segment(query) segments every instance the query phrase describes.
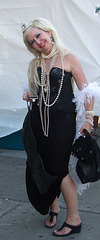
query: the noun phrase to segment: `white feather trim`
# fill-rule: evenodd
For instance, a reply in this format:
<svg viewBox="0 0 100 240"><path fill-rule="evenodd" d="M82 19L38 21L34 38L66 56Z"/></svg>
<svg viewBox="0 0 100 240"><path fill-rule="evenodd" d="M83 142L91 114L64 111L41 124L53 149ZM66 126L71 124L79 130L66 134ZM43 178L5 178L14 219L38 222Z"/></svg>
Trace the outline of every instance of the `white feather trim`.
<svg viewBox="0 0 100 240"><path fill-rule="evenodd" d="M89 103L93 97L94 101L94 103L100 101L100 85L96 82L92 82L94 83L89 83L88 85L83 87L82 90L78 90L74 93L74 97L73 102L77 103L76 104L77 119L76 128L76 135L74 141L78 138L79 138L79 131L84 123L85 123L85 103L87 102ZM72 177L76 185L77 191L77 193L81 195L85 189L87 189L89 187L90 183L84 184L82 184L76 172L76 168L77 160L79 160L75 157L71 155L70 162L72 169Z"/></svg>

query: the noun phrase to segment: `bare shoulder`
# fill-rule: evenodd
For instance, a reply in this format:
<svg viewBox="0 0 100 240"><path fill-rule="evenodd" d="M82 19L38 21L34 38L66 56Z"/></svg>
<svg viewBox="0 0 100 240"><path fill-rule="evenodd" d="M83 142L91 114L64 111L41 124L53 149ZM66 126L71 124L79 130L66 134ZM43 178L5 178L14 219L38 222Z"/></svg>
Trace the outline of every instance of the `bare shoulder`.
<svg viewBox="0 0 100 240"><path fill-rule="evenodd" d="M78 64L79 61L77 57L73 54L71 53L69 53L65 55L64 58L65 59L71 63L73 63L77 62Z"/></svg>
<svg viewBox="0 0 100 240"><path fill-rule="evenodd" d="M78 59L74 54L70 53L69 53L65 55L64 58L64 65L66 70L66 67L69 71L73 71L71 70L75 67L79 67L80 63Z"/></svg>
<svg viewBox="0 0 100 240"><path fill-rule="evenodd" d="M80 89L82 88L83 84L88 84L86 77L84 73L80 62L76 56L71 53L67 53L69 54L65 54L67 55L65 56L64 61L68 62L69 70L72 74L74 78L74 80L75 80L78 87Z"/></svg>

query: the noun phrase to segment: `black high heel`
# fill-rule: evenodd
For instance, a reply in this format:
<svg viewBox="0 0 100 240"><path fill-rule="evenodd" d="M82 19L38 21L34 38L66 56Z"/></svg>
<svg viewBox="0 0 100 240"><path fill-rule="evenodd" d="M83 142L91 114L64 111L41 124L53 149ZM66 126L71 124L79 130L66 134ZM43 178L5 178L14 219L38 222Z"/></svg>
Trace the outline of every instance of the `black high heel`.
<svg viewBox="0 0 100 240"><path fill-rule="evenodd" d="M79 225L74 226L66 223L65 221L60 229L57 230L60 231L65 227L67 227L71 229L70 232L69 232L65 234L59 234L54 231L53 234L54 236L61 237L70 235L76 233L80 233L82 225L82 221Z"/></svg>

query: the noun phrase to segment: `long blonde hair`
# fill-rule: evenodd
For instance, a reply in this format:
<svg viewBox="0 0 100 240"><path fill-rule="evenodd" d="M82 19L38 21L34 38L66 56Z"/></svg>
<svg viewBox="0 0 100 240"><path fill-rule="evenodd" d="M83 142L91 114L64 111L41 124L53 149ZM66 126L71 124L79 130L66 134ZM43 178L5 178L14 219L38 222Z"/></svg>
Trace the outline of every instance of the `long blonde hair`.
<svg viewBox="0 0 100 240"><path fill-rule="evenodd" d="M40 84L40 82L37 71L37 67L39 64L40 59L41 61L41 53L31 47L27 40L27 34L32 30L30 29L37 28L42 29L44 31L50 31L52 39L53 39L54 43L56 48L62 55L63 56L71 51L67 48L65 46L60 39L57 33L57 32L51 22L50 22L46 19L42 18L38 18L34 20L26 27L24 27L23 32L23 40L28 50L34 55L34 59L30 62L28 70L28 78L31 91L35 94L37 94L38 89Z"/></svg>

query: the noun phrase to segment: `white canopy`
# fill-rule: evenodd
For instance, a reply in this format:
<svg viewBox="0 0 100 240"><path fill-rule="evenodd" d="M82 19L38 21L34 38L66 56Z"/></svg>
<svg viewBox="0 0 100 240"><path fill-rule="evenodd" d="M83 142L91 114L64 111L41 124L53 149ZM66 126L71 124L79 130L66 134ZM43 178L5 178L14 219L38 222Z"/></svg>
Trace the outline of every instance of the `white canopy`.
<svg viewBox="0 0 100 240"><path fill-rule="evenodd" d="M96 7L100 7L100 0L35 0L37 1L31 0L6 0L0 1L0 137L2 137L10 134L21 129L22 127L23 121L27 111L26 103L22 99L23 92L27 83L27 73L28 65L33 56L29 53L24 45L22 37L21 26L22 22L23 23L27 24L37 17L41 17L46 18L52 22L56 28L60 36L67 47L71 49L74 54L78 57L81 62L83 69L88 80L92 82L95 81L100 82L100 14L95 12ZM95 106L95 115L100 116L100 111L99 102Z"/></svg>

